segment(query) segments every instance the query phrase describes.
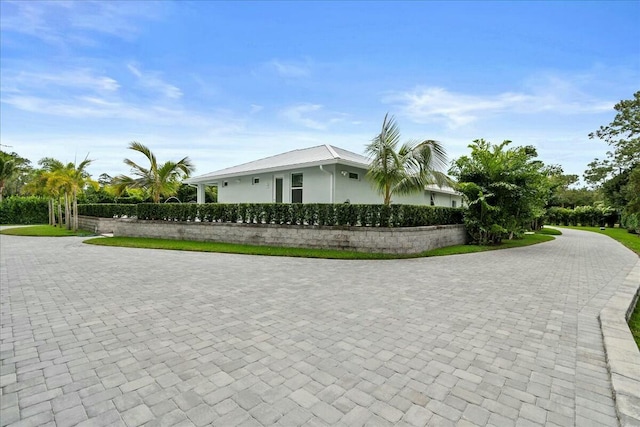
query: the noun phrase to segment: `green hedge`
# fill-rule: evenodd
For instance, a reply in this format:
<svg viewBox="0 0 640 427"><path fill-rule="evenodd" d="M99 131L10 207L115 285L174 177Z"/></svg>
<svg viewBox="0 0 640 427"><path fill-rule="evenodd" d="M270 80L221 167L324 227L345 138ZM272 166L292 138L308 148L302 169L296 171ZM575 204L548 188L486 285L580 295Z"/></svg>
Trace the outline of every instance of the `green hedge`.
<svg viewBox="0 0 640 427"><path fill-rule="evenodd" d="M620 225L631 233L636 234L640 234L640 213L626 213L622 215L622 216Z"/></svg>
<svg viewBox="0 0 640 427"><path fill-rule="evenodd" d="M107 206L135 206L126 216L135 216L139 219L144 220L220 222L291 225L332 226L404 227L455 224L463 224L463 209L457 208L410 205L393 205L389 207L382 205L332 204L221 204L217 203L203 204L156 204L145 203L136 205L82 205L79 209L81 215L111 217L123 215L102 207Z"/></svg>
<svg viewBox="0 0 640 427"><path fill-rule="evenodd" d="M46 224L49 222L48 211L48 201L44 198L33 196L25 197L19 196L15 196L4 199L0 204L0 224Z"/></svg>
<svg viewBox="0 0 640 427"><path fill-rule="evenodd" d="M126 216L127 217L132 217L137 215L136 204L83 204L78 206L78 212L80 215L106 218L114 218Z"/></svg>
<svg viewBox="0 0 640 427"><path fill-rule="evenodd" d="M613 209L608 207L594 206L579 206L574 209L570 209L558 207L548 208L545 221L548 225L585 226L602 226L606 225L610 227L614 227L619 218L618 213Z"/></svg>

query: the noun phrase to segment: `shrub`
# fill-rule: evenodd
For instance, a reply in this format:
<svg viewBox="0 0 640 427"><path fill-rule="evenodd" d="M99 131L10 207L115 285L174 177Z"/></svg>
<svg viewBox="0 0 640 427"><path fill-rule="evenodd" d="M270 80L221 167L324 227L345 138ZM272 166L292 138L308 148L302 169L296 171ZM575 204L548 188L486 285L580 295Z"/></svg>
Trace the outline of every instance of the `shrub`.
<svg viewBox="0 0 640 427"><path fill-rule="evenodd" d="M222 222L260 223L284 225L333 226L405 227L454 224L463 224L463 209L454 208L414 205L392 205L326 204L191 204L164 204L142 203L135 205L108 204L80 205L79 210L81 215L112 218L126 216L134 216L143 220Z"/></svg>
<svg viewBox="0 0 640 427"><path fill-rule="evenodd" d="M79 215L95 217L110 218L117 218L125 216L128 217L132 217L137 215L136 204L83 204L78 206L78 211Z"/></svg>
<svg viewBox="0 0 640 427"><path fill-rule="evenodd" d="M621 227L626 228L629 233L640 234L640 214L636 213L627 213L622 216L621 223Z"/></svg>
<svg viewBox="0 0 640 427"><path fill-rule="evenodd" d="M618 220L619 215L613 208L602 205L594 206L579 206L574 209L570 209L558 207L552 207L547 210L546 218L546 222L551 225L556 225L575 226L579 225L584 226L602 226L606 225L612 228Z"/></svg>
<svg viewBox="0 0 640 427"><path fill-rule="evenodd" d="M48 201L46 198L31 196L26 197L20 196L15 196L4 199L0 204L0 224L47 224L49 220Z"/></svg>

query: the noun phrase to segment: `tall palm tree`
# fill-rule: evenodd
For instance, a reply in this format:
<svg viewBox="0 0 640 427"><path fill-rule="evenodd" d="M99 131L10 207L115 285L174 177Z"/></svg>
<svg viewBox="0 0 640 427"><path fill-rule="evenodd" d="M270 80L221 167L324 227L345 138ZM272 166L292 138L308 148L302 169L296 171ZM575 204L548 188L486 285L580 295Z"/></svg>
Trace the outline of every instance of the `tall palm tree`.
<svg viewBox="0 0 640 427"><path fill-rule="evenodd" d="M6 159L0 155L0 203L3 199L3 194L6 182L11 178L15 171L15 162L11 159Z"/></svg>
<svg viewBox="0 0 640 427"><path fill-rule="evenodd" d="M366 150L370 161L370 165L367 175L376 189L383 197L383 203L388 206L392 203L392 194L409 194L424 191L426 185L435 184L441 186L449 184L450 180L442 170L446 167L447 161L446 152L439 142L432 140L426 140L419 142L408 142L400 145L400 132L394 119L387 114L384 119L381 132L367 145Z"/></svg>
<svg viewBox="0 0 640 427"><path fill-rule="evenodd" d="M62 170L64 170L64 164L58 160L53 158L43 158L38 163L42 168L35 171L32 178L26 185L25 190L31 194L42 195L49 198L49 225L57 226L56 215L56 210L58 221L62 226L62 218L63 220L61 199L63 196Z"/></svg>
<svg viewBox="0 0 640 427"><path fill-rule="evenodd" d="M77 197L80 192L82 192L87 184L97 187L97 183L90 179L90 176L85 169L94 161L87 158L86 158L77 165L73 163L69 163L65 168L64 172L67 177L67 188L71 197L72 207L72 227L73 231L78 231L78 204Z"/></svg>
<svg viewBox="0 0 640 427"><path fill-rule="evenodd" d="M130 143L128 148L138 152L142 154L146 157L150 164L148 168L141 166L129 159L125 159L124 163L131 167L131 172L135 177L120 175L113 180L115 186L121 191L127 188L143 188L149 195L152 199L154 203L159 203L161 196L168 197L174 195L177 191L180 185L181 180L189 177L195 169L188 157L185 157L178 162L168 161L159 165L155 156L151 150L143 144L134 141Z"/></svg>

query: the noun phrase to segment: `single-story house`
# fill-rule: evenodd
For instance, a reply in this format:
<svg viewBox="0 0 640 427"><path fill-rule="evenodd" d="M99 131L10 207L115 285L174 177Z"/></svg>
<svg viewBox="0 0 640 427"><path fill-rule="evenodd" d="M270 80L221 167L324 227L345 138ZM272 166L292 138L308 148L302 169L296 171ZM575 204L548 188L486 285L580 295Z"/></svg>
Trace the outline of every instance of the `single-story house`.
<svg viewBox="0 0 640 427"><path fill-rule="evenodd" d="M187 179L185 183L197 187L197 203L204 203L205 186L217 186L219 203L335 203L374 204L382 203L382 196L376 192L366 176L369 164L367 157L330 145L326 144L313 147L295 150L194 177ZM423 192L406 195L393 195L393 204L422 204L439 206L460 207L462 202L461 195L451 188L433 185L425 188Z"/></svg>

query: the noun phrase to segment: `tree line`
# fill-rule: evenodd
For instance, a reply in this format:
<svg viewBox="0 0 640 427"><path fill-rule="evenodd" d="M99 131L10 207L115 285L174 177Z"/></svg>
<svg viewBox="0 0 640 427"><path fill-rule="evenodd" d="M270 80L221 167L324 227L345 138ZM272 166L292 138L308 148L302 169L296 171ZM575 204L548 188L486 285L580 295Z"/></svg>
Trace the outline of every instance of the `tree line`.
<svg viewBox="0 0 640 427"><path fill-rule="evenodd" d="M425 191L425 186L432 184L452 186L462 194L466 208L465 223L473 241L482 244L498 244L504 239L518 238L526 231L541 226L549 209L553 207L563 208L590 207L621 216L623 225L636 232L640 227L640 91L630 100L623 100L614 106L616 115L611 123L591 133L588 137L603 139L612 147L604 160L594 159L583 174L588 187L575 188L579 180L577 175L564 174L561 165L544 165L533 146L513 146L508 139L497 145L479 138L469 145L470 153L453 161L448 171L444 170L449 163L443 144L433 140L400 142L400 131L393 117L386 115L380 131L364 149L371 162L367 176L387 207L392 204L394 195ZM160 163L149 148L138 142L131 142L128 148L145 157L148 167L125 158L124 163L130 167L132 176L121 175L114 178L104 173L94 182L86 171L92 160L65 164L55 159L47 158L38 161L39 168L31 168L30 161L12 153L0 152L0 202L3 195L30 194L49 198L49 216L51 224L61 224L63 220L66 227L77 229L77 203L158 202L177 195L181 201L195 201L195 189L182 184L183 180L195 170L190 158ZM215 201L217 197L214 187L207 190L207 201ZM582 212L571 218L583 218ZM582 208L579 212L593 211Z"/></svg>

